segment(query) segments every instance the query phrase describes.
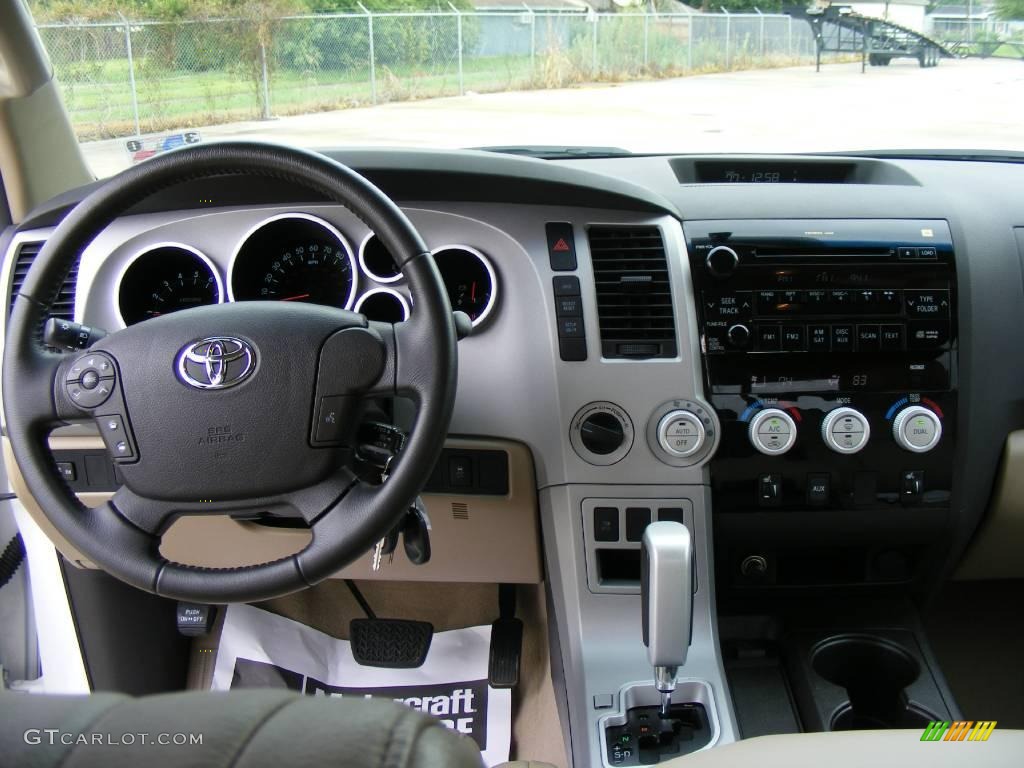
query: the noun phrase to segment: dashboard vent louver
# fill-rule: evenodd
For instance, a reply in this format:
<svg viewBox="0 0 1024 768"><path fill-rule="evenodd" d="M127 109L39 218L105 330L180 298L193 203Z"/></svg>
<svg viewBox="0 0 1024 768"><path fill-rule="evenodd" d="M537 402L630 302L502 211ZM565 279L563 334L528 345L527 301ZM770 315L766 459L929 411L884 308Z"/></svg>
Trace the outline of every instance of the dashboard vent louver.
<svg viewBox="0 0 1024 768"><path fill-rule="evenodd" d="M74 262L70 270L51 301L48 316L73 321L77 283L80 261L80 256ZM9 320L13 307L14 297L19 293L32 263L42 248L45 241L25 241L19 246L12 272L7 310Z"/></svg>
<svg viewBox="0 0 1024 768"><path fill-rule="evenodd" d="M644 358L675 357L677 352L673 304L665 249L660 230L654 226L602 226L590 226L588 233L595 282L602 343L602 357L607 358Z"/></svg>

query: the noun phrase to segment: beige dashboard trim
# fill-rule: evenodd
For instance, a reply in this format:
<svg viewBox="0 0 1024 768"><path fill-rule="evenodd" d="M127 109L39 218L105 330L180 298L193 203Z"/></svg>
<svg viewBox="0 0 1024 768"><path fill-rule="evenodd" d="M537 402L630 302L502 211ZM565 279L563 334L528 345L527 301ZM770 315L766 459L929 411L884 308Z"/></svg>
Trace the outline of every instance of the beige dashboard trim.
<svg viewBox="0 0 1024 768"><path fill-rule="evenodd" d="M337 578L409 581L539 583L543 579L537 498L532 456L527 447L517 442L480 438L449 438L445 448L505 451L509 457L509 493L505 496L426 494L422 497L431 522L432 560L423 566L410 565L400 545L391 564L386 561L378 573L371 572L369 554L336 574ZM183 564L211 567L236 567L274 560L300 551L310 540L309 531L272 528L221 516L179 518L164 535L159 551L167 558ZM94 567L53 526L29 494L6 437L3 441L3 454L13 488L32 517L68 559L81 567ZM88 436L50 436L51 450L76 450L103 449L101 438ZM79 493L78 498L88 506L99 506L113 494Z"/></svg>
<svg viewBox="0 0 1024 768"><path fill-rule="evenodd" d="M995 485L994 493L986 515L960 563L954 577L960 580L1023 578L1024 574L1024 559L1021 555L1021 547L1024 543L1024 430L1010 432L1007 438Z"/></svg>

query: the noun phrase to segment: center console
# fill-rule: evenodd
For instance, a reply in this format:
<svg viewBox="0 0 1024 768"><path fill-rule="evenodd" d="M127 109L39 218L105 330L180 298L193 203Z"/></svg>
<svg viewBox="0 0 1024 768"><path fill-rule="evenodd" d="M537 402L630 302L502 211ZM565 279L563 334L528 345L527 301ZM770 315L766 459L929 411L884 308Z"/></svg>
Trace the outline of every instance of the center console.
<svg viewBox="0 0 1024 768"><path fill-rule="evenodd" d="M721 422L720 446L710 465L720 587L814 586L906 582L916 579L934 553L928 546L945 526L950 507L957 404L957 293L953 247L947 223L940 220L719 220L687 222L685 228L698 313L706 392Z"/></svg>

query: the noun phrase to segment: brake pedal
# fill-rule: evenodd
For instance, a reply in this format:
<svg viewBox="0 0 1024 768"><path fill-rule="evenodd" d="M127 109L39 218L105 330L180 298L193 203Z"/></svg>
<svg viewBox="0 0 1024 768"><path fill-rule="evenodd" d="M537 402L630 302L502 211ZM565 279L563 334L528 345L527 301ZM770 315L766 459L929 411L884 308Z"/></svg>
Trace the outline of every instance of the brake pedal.
<svg viewBox="0 0 1024 768"><path fill-rule="evenodd" d="M388 668L416 668L422 666L427 656L433 636L433 625L428 622L398 619L368 619L352 619L350 623L350 642L354 660L361 665Z"/></svg>

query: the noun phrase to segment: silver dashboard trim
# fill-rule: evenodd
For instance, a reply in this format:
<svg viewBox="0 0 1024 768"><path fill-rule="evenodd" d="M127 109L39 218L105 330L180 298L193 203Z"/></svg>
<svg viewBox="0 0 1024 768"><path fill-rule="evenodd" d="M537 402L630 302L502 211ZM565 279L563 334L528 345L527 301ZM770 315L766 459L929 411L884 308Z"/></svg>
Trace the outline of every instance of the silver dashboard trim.
<svg viewBox="0 0 1024 768"><path fill-rule="evenodd" d="M278 220L293 219L300 219L312 222L321 226L337 238L343 247L348 258L352 279L349 292L343 309L351 310L358 292L358 288L360 269L350 243L344 234L332 223L320 217L304 212L284 212L262 219L245 232L236 245L229 259L226 278L229 301L233 302L237 300L233 290L233 275L239 253L249 239L259 230L265 226Z"/></svg>
<svg viewBox="0 0 1024 768"><path fill-rule="evenodd" d="M358 251L358 257L359 267L365 275L375 282L382 284L389 284L398 282L404 279L404 275L400 272L392 277L384 277L377 274L366 266L365 257L365 249L368 243L372 238L377 237L375 233L370 230L363 238L360 243Z"/></svg>
<svg viewBox="0 0 1024 768"><path fill-rule="evenodd" d="M356 302L354 309L355 312L360 312L362 306L367 299L375 295L383 294L392 296L397 299L403 310L404 314L403 320L408 320L410 313L410 304L408 299L402 294L393 288L387 287L378 287L368 290L360 296Z"/></svg>
<svg viewBox="0 0 1024 768"><path fill-rule="evenodd" d="M479 250L471 246L459 243L453 243L436 247L431 250L431 255L436 258L437 254L447 250L463 250L471 254L481 261L487 271L492 284L490 299L484 310L477 318L472 321L472 326L476 327L482 324L488 317L496 305L499 291L499 285L496 272L488 257Z"/></svg>
<svg viewBox="0 0 1024 768"><path fill-rule="evenodd" d="M218 304L224 303L226 299L224 281L216 264L204 253L193 246L178 241L165 241L146 245L127 260L119 272L113 285L111 301L117 317L122 327L129 327L122 316L120 299L121 285L127 272L138 259L155 250L161 248L170 247L182 249L196 256L206 264L214 278L218 288Z"/></svg>

